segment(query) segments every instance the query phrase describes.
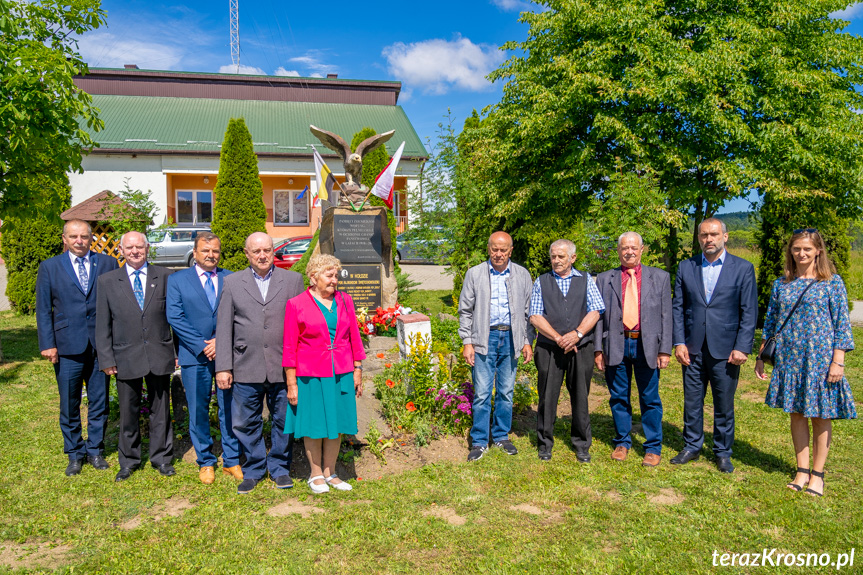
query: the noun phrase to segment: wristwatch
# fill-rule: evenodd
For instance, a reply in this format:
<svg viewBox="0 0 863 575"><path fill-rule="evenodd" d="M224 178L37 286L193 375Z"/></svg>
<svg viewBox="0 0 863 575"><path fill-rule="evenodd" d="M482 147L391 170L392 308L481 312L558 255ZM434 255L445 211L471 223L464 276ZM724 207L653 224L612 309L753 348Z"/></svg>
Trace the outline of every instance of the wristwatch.
<svg viewBox="0 0 863 575"><path fill-rule="evenodd" d="M358 370L362 371L363 369L362 364L358 365L356 365L354 366L354 370Z"/></svg>
<svg viewBox="0 0 863 575"><path fill-rule="evenodd" d="M579 338L579 339L583 339L584 338L584 334L582 334L577 328L575 331Z"/></svg>

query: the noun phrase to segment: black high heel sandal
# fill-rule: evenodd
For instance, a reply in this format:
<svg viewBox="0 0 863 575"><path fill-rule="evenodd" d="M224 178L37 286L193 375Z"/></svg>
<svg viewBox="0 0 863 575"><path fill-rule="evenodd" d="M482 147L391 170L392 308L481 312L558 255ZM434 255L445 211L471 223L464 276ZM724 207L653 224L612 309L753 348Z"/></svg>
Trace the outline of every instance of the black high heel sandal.
<svg viewBox="0 0 863 575"><path fill-rule="evenodd" d="M786 487L797 492L802 491L804 487L808 484L808 479L803 486L798 485L790 481L786 486ZM809 475L811 470L807 468L798 467L796 471L797 473L801 473Z"/></svg>
<svg viewBox="0 0 863 575"><path fill-rule="evenodd" d="M819 497L823 497L823 489L824 481L823 483L825 473L824 471L820 472L813 470L812 469L811 474L822 479L822 491L820 492L815 491L810 488L805 489L805 493L815 496Z"/></svg>

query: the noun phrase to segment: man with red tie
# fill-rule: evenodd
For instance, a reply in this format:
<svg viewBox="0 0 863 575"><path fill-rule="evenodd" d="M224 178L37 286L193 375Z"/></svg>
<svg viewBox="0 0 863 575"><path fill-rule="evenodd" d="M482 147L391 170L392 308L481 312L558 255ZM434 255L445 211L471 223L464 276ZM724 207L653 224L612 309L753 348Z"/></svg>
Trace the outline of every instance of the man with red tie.
<svg viewBox="0 0 863 575"><path fill-rule="evenodd" d="M662 443L662 405L659 393L659 370L668 367L672 345L672 326L670 277L667 272L641 263L644 247L642 237L635 232L626 232L619 237L617 250L621 266L598 275L597 282L606 310L596 326L598 344L595 353L595 366L604 372L610 395L609 402L615 428L613 459L619 461L625 460L632 446L631 430L632 426L631 380L634 373L639 396L642 430L645 436L643 466L654 467L660 463Z"/></svg>

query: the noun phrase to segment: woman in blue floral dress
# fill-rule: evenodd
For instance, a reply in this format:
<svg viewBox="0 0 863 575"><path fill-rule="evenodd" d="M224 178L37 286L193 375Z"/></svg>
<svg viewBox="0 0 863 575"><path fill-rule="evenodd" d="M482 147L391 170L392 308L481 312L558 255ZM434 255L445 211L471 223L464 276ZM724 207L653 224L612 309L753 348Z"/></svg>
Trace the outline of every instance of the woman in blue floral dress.
<svg viewBox="0 0 863 575"><path fill-rule="evenodd" d="M763 342L776 335L775 364L765 402L772 407L781 408L790 414L791 431L797 462L797 474L787 486L790 490L802 491L808 482L806 493L822 497L824 486L824 468L832 436L832 420L856 418L856 410L850 386L844 375L845 352L854 349L845 286L826 253L824 241L816 229L795 231L786 249L784 276L774 282L763 331ZM776 333L806 287L813 283L781 333ZM756 376L766 380L763 360L757 359L755 367ZM810 443L809 420L812 426L812 467L809 471L809 447Z"/></svg>

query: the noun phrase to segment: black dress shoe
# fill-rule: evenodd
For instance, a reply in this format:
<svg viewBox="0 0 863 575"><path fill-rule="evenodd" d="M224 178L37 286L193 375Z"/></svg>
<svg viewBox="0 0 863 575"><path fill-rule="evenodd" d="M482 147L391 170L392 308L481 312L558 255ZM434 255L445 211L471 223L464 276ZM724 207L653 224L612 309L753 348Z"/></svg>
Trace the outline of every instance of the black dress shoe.
<svg viewBox="0 0 863 575"><path fill-rule="evenodd" d="M91 465L98 470L105 470L109 468L109 465L102 455L97 455L93 456L87 456L87 462Z"/></svg>
<svg viewBox="0 0 863 575"><path fill-rule="evenodd" d="M259 481L256 479L246 478L239 484L237 492L239 494L247 494L251 492L256 486Z"/></svg>
<svg viewBox="0 0 863 575"><path fill-rule="evenodd" d="M725 473L731 473L734 471L734 467L731 462L730 457L717 457L717 467L720 472Z"/></svg>
<svg viewBox="0 0 863 575"><path fill-rule="evenodd" d="M130 478L134 470L134 468L125 467L121 467L116 476L115 477L115 482L120 482Z"/></svg>
<svg viewBox="0 0 863 575"><path fill-rule="evenodd" d="M670 461L671 464L679 465L688 463L688 462L696 460L699 458L700 454L699 452L694 450L685 449L680 452L673 458Z"/></svg>
<svg viewBox="0 0 863 575"><path fill-rule="evenodd" d="M551 460L552 456L552 455L551 451L538 451L538 456L541 461L547 461Z"/></svg>
<svg viewBox="0 0 863 575"><path fill-rule="evenodd" d="M85 460L83 459L76 459L70 460L65 472L65 476L72 476L77 475L81 473L83 464Z"/></svg>
<svg viewBox="0 0 863 575"><path fill-rule="evenodd" d="M157 465L152 465L154 469L157 469L160 474L164 476L173 476L177 473L171 463L167 463L161 465L155 466Z"/></svg>
<svg viewBox="0 0 863 575"><path fill-rule="evenodd" d="M286 474L273 478L274 482L279 489L288 489L293 487L293 482L289 474Z"/></svg>
<svg viewBox="0 0 863 575"><path fill-rule="evenodd" d="M576 450L576 457L578 462L585 463L589 463L591 460L591 456L587 450Z"/></svg>

